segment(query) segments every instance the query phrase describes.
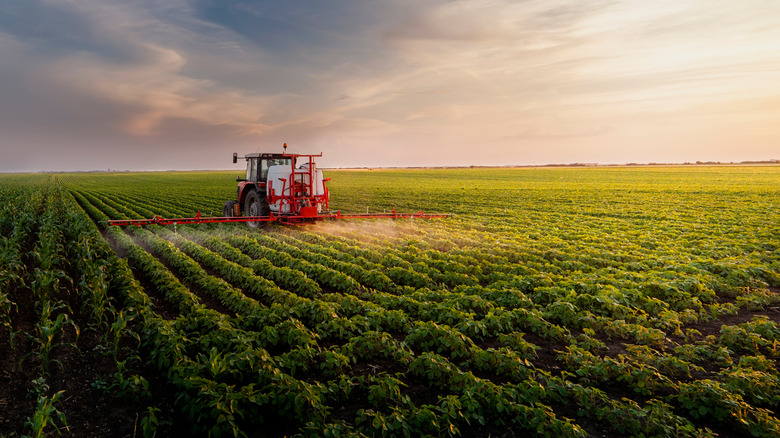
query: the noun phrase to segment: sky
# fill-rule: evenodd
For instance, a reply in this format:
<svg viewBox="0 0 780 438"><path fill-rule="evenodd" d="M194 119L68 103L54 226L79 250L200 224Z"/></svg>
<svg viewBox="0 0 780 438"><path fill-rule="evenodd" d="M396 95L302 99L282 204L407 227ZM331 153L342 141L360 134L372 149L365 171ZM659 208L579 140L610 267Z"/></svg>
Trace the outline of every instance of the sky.
<svg viewBox="0 0 780 438"><path fill-rule="evenodd" d="M591 0L405 0L231 1L209 0L0 0L0 171L239 169L231 160L232 153L280 152L285 142L293 153L323 153L321 167L524 165L579 162L608 164L701 161L780 160L780 2L775 0Z"/></svg>

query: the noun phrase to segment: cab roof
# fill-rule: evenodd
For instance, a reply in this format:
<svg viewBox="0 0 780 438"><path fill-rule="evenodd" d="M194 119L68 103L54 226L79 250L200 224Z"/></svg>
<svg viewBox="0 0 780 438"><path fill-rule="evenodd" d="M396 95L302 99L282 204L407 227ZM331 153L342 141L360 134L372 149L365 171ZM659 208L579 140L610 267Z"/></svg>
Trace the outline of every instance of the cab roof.
<svg viewBox="0 0 780 438"><path fill-rule="evenodd" d="M281 153L264 153L257 152L253 153L245 154L244 158L248 159L251 158L273 158L273 159L289 157L288 155Z"/></svg>

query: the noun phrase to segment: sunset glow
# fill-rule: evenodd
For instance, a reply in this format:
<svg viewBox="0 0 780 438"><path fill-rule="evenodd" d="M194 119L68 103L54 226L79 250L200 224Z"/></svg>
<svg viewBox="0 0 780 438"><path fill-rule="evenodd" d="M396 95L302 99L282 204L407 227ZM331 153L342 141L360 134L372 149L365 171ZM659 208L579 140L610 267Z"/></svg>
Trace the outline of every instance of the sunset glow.
<svg viewBox="0 0 780 438"><path fill-rule="evenodd" d="M560 0L271 2L267 1L138 1L71 0L67 1L10 0L0 3L0 171L119 169L230 169L232 152L278 151L286 141L293 153L323 152L322 167L380 166L509 165L585 162L599 163L769 160L780 158L780 3L771 1L648 1L578 2Z"/></svg>

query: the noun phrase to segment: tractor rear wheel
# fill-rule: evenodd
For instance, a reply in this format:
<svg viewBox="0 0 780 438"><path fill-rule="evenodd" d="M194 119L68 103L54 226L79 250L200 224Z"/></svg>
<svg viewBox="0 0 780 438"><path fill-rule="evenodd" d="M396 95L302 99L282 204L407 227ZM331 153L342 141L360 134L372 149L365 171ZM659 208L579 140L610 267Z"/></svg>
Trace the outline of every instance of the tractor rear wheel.
<svg viewBox="0 0 780 438"><path fill-rule="evenodd" d="M252 191L247 196L245 203L245 216L257 216L266 217L270 215L270 208L265 197L259 196L256 191ZM268 223L264 221L248 221L247 224L253 228L263 227Z"/></svg>
<svg viewBox="0 0 780 438"><path fill-rule="evenodd" d="M223 209L223 217L234 217L234 207L237 202L232 200L231 200L224 202Z"/></svg>

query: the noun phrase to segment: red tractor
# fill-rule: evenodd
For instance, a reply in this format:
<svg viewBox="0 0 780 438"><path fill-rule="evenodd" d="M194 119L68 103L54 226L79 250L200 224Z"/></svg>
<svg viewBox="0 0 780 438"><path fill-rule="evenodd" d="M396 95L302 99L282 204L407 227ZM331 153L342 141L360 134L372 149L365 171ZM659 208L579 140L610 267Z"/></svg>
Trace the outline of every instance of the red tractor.
<svg viewBox="0 0 780 438"><path fill-rule="evenodd" d="M250 227L257 227L265 221L276 220L287 222L310 222L317 219L323 211L328 211L329 193L324 183L330 179L323 178L322 170L317 169L314 157L321 157L322 154L314 155L278 153L251 153L243 157L247 163L246 178L238 178L237 199L226 201L223 207L223 217L260 217L264 219L246 221ZM233 163L237 163L238 157L234 152Z"/></svg>

